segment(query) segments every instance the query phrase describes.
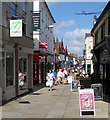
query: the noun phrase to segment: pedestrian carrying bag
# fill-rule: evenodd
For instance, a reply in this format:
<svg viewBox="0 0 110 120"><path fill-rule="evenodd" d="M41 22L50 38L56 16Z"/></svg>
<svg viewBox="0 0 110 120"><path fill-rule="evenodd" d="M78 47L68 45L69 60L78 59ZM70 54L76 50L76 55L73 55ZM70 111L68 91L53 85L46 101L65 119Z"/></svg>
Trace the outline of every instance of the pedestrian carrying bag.
<svg viewBox="0 0 110 120"><path fill-rule="evenodd" d="M48 80L46 83L46 86L49 86L50 84Z"/></svg>

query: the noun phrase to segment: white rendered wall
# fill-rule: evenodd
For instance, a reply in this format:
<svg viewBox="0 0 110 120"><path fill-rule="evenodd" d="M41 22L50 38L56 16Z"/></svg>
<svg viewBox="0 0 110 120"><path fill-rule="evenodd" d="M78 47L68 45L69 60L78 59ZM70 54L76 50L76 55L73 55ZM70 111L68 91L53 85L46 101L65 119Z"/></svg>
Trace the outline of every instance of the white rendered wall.
<svg viewBox="0 0 110 120"><path fill-rule="evenodd" d="M53 36L54 38L53 32L53 28L49 28L49 25L53 25L53 21L51 17L49 12L48 11L47 6L46 8L45 3L41 2L39 2L38 0L34 2L34 6L33 11L40 11L40 25L41 29L38 33L38 31L34 31L33 33L37 33L38 35L33 35L33 37L35 41L34 51L35 50L39 50L39 45L39 41L47 41L48 43L48 49L40 49L41 50L45 52L48 52L53 54L54 53L53 49L54 47ZM39 32L40 34L38 34Z"/></svg>

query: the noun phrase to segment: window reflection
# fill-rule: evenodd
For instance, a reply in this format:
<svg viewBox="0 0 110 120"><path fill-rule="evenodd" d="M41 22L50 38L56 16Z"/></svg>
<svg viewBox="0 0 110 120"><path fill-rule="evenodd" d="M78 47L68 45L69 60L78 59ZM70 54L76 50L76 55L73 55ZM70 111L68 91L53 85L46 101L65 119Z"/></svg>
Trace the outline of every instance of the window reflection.
<svg viewBox="0 0 110 120"><path fill-rule="evenodd" d="M12 86L13 85L14 75L14 66L13 53L6 53L6 86L9 87L7 86Z"/></svg>
<svg viewBox="0 0 110 120"><path fill-rule="evenodd" d="M22 55L23 56L19 56L19 89L22 90L26 89L27 87L27 58L26 57Z"/></svg>

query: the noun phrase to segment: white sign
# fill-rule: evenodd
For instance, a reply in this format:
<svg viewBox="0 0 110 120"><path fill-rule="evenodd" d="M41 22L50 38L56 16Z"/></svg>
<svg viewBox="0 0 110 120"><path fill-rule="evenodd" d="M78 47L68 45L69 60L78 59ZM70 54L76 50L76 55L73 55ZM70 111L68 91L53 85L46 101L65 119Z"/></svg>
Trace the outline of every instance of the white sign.
<svg viewBox="0 0 110 120"><path fill-rule="evenodd" d="M82 112L85 111L94 111L94 117L95 115L95 110L94 97L94 90L92 89L82 89L84 90L79 90L79 96L80 110L80 116L82 116Z"/></svg>
<svg viewBox="0 0 110 120"><path fill-rule="evenodd" d="M65 55L61 54L60 54L58 58L60 62L61 61L65 61Z"/></svg>
<svg viewBox="0 0 110 120"><path fill-rule="evenodd" d="M72 83L72 76L68 76L68 83Z"/></svg>
<svg viewBox="0 0 110 120"><path fill-rule="evenodd" d="M10 20L10 37L22 37L22 20Z"/></svg>

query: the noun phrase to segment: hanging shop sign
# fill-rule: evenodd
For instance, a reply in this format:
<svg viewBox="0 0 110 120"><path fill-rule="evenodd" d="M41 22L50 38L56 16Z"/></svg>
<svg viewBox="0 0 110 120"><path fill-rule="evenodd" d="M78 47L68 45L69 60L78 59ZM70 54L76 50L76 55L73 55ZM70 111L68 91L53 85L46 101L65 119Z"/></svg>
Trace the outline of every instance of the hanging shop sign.
<svg viewBox="0 0 110 120"><path fill-rule="evenodd" d="M40 29L40 13L32 13L33 23L33 31L36 31Z"/></svg>
<svg viewBox="0 0 110 120"><path fill-rule="evenodd" d="M79 90L79 95L80 109L80 116L82 116L82 112L84 112L93 111L94 113L94 117L95 115L95 110L94 97L94 90L92 89L82 89L84 90Z"/></svg>
<svg viewBox="0 0 110 120"><path fill-rule="evenodd" d="M48 42L41 41L40 43L39 41L39 48L43 48L48 49Z"/></svg>
<svg viewBox="0 0 110 120"><path fill-rule="evenodd" d="M10 20L10 37L22 37L22 20Z"/></svg>

